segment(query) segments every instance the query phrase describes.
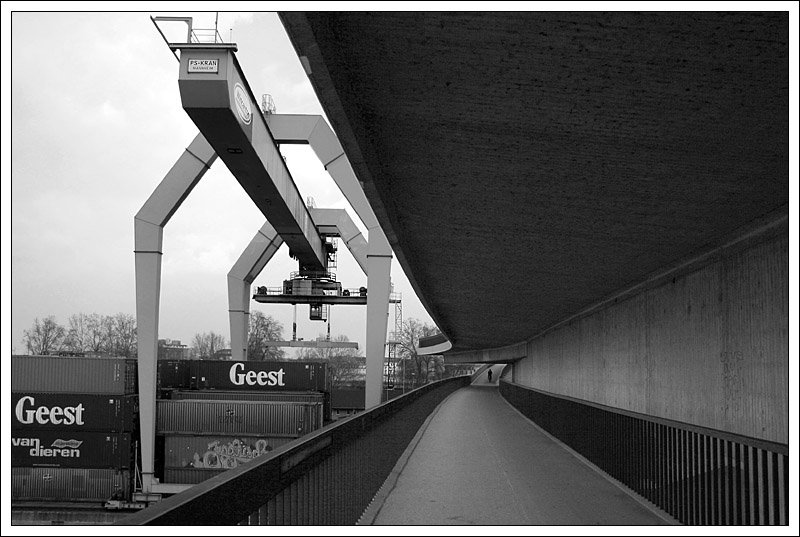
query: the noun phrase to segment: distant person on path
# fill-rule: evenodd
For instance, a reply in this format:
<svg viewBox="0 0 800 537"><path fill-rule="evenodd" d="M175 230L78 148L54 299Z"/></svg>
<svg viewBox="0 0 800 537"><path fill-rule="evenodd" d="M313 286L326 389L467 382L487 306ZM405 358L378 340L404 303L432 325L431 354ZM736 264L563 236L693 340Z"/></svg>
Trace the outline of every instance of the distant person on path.
<svg viewBox="0 0 800 537"><path fill-rule="evenodd" d="M491 367L488 371L488 381L491 382L492 380L492 371Z"/></svg>

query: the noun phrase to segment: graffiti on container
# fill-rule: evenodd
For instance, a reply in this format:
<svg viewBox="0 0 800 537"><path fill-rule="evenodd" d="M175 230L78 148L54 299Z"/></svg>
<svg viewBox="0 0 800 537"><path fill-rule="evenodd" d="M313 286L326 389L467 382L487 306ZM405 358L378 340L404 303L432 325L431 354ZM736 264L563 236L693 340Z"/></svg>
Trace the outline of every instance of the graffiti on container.
<svg viewBox="0 0 800 537"><path fill-rule="evenodd" d="M272 448L265 439L259 439L253 444L248 444L237 439L234 439L226 444L219 441L215 441L208 444L207 451L202 454L195 452L193 457L193 461L188 464L189 467L200 468L219 468L226 469L235 468L241 463L247 462L255 458L272 450Z"/></svg>

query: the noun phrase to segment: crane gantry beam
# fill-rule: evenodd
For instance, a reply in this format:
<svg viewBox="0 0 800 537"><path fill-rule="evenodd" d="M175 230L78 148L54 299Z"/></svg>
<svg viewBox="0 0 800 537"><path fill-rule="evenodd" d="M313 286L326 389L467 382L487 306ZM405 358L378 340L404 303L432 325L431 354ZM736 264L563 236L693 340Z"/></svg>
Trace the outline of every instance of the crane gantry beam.
<svg viewBox="0 0 800 537"><path fill-rule="evenodd" d="M326 255L323 241L281 155L234 53L234 45L181 44L179 87L183 108L258 208L288 246L290 255L297 258L302 270L323 271L326 267Z"/></svg>

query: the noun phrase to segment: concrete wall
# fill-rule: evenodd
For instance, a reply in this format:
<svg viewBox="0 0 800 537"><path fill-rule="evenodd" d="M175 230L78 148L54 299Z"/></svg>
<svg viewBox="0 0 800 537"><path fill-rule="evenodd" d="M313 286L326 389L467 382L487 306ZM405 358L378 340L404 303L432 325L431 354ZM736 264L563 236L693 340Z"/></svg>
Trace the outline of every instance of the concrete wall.
<svg viewBox="0 0 800 537"><path fill-rule="evenodd" d="M515 364L514 382L553 393L567 395L624 409L788 444L788 228L783 227L780 234L766 237L741 249L733 249L700 268L573 321L527 343L526 357Z"/></svg>

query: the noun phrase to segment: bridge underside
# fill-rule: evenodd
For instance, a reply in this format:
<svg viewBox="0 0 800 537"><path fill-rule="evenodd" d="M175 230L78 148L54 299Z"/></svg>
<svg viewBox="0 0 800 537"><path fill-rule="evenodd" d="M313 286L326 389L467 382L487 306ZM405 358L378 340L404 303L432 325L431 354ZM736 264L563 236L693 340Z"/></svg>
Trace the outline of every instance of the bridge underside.
<svg viewBox="0 0 800 537"><path fill-rule="evenodd" d="M299 13L281 13L282 21L403 268L431 316L453 344L453 351L476 351L518 344L592 305L788 211L788 18L785 13L715 13L711 12L609 13L569 12L479 13L388 12Z"/></svg>

